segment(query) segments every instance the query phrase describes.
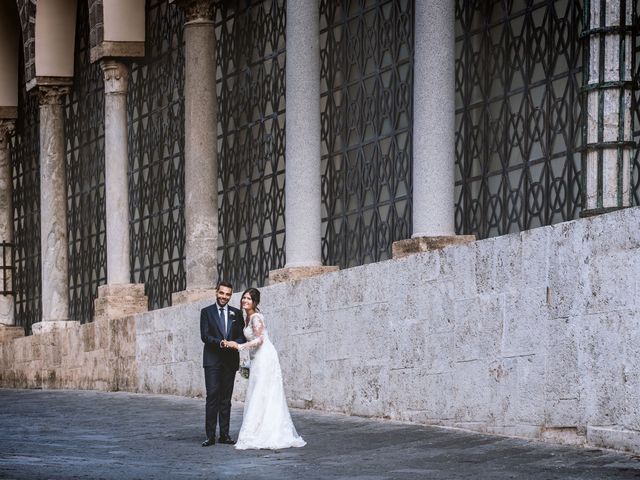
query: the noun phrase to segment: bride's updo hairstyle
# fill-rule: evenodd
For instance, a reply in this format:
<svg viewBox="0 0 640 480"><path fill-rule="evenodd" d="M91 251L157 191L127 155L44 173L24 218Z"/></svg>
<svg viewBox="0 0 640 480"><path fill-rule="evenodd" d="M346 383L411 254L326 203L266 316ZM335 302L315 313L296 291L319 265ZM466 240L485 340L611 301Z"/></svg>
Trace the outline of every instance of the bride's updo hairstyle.
<svg viewBox="0 0 640 480"><path fill-rule="evenodd" d="M245 290L242 295L241 298L245 296L244 295L248 293L253 302L253 306L257 312L259 310L258 306L260 302L260 293L258 289L252 287Z"/></svg>

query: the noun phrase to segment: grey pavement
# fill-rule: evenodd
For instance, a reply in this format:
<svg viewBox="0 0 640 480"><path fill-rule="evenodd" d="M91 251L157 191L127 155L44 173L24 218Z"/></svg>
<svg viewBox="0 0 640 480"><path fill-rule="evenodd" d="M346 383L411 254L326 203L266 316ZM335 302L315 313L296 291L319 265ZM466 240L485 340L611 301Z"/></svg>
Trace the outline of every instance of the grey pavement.
<svg viewBox="0 0 640 480"><path fill-rule="evenodd" d="M381 421L305 410L292 410L294 423L309 445L301 449L236 451L232 446L217 444L206 449L199 445L203 439L204 401L200 399L119 392L17 390L0 390L0 478L5 479L300 479L349 479L370 480L395 479L640 479L640 460L632 456L609 451L558 446L535 442L385 421ZM242 405L235 405L232 414L232 436L236 436L241 422Z"/></svg>

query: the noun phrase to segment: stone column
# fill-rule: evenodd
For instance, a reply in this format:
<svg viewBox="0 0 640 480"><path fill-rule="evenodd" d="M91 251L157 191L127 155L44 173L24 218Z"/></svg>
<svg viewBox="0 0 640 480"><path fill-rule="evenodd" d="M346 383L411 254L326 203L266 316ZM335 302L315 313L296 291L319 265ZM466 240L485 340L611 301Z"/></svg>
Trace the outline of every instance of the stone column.
<svg viewBox="0 0 640 480"><path fill-rule="evenodd" d="M130 260L128 186L128 143L127 120L127 98L129 70L125 64L112 59L100 61L104 76L104 101L105 121L104 126L105 142L105 188L106 220L107 262L107 280L109 284L130 284Z"/></svg>
<svg viewBox="0 0 640 480"><path fill-rule="evenodd" d="M269 284L317 275L339 269L335 267L322 265L321 248L321 179L320 156L321 149L320 92L319 0L287 0L286 47L287 51L286 70L286 150L285 190L286 262L285 268L269 272Z"/></svg>
<svg viewBox="0 0 640 480"><path fill-rule="evenodd" d="M186 18L184 34L185 44L185 82L184 91L185 113L185 226L186 290L173 294L172 304L190 302L215 296L214 288L217 281L218 202L217 117L216 72L216 49L215 26L213 20L213 2L209 0L177 0L176 4L184 10Z"/></svg>
<svg viewBox="0 0 640 480"><path fill-rule="evenodd" d="M3 242L0 246L0 290L10 293L0 294L0 326L15 326L14 309L13 282L12 271L4 267L12 267L13 219L13 211L12 194L13 190L10 145L10 139L14 131L15 119L6 119L0 118L0 242ZM1 332L0 339L4 336Z"/></svg>
<svg viewBox="0 0 640 480"><path fill-rule="evenodd" d="M587 116L586 126L583 131L583 216L592 215L631 206L631 162L636 148L633 136L631 114L632 92L634 87L633 76L633 2L618 0L593 0L585 3L585 18L588 23L582 35L586 40L584 51L587 56L587 68L583 76L583 103Z"/></svg>
<svg viewBox="0 0 640 480"><path fill-rule="evenodd" d="M98 286L98 297L95 301L95 319L115 318L147 311L148 307L148 300L144 293L144 285L131 284L130 261L129 212L128 177L128 141L127 98L129 69L127 65L115 59L102 59L100 63L104 75L105 101L105 189L106 219L107 285Z"/></svg>
<svg viewBox="0 0 640 480"><path fill-rule="evenodd" d="M392 249L394 258L475 240L474 236L455 236L454 214L455 122L455 81L454 76L455 54L455 25L454 4L449 0L416 1L415 14L414 91L413 96L414 114L413 133L412 219L413 225L412 238L393 243Z"/></svg>
<svg viewBox="0 0 640 480"><path fill-rule="evenodd" d="M42 333L56 327L66 326L69 319L68 284L67 198L66 191L63 100L70 90L69 85L41 85L36 88L39 100L40 136L40 210L41 232L41 271L42 321L32 325L33 334Z"/></svg>

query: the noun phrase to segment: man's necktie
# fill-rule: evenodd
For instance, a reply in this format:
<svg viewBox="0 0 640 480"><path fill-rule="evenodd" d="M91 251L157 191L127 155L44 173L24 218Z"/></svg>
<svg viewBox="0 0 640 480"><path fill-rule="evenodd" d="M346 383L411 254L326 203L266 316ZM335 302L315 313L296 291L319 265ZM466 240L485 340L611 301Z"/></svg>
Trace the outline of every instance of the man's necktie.
<svg viewBox="0 0 640 480"><path fill-rule="evenodd" d="M227 333L227 321L226 317L224 313L224 309L222 306L219 310L221 319L223 319L224 329L224 330L223 334L226 339Z"/></svg>

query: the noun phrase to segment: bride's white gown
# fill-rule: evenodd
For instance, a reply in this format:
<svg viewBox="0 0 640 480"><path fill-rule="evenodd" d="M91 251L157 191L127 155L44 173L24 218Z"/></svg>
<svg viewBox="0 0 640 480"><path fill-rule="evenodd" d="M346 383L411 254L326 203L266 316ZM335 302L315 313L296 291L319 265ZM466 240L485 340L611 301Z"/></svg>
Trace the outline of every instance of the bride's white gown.
<svg viewBox="0 0 640 480"><path fill-rule="evenodd" d="M247 340L242 349L251 348L250 376L245 399L243 421L235 447L237 449L279 449L304 446L306 442L298 435L292 421L286 401L280 364L277 351L269 339L263 315L255 312L243 332Z"/></svg>

